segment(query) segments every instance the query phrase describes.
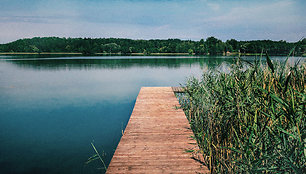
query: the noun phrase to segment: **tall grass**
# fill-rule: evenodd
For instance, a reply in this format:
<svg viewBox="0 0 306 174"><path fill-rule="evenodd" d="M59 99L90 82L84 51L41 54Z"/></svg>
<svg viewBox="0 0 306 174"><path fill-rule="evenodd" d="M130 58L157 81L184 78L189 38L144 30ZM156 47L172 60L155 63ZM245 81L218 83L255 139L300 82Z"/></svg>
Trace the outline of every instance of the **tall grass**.
<svg viewBox="0 0 306 174"><path fill-rule="evenodd" d="M204 162L213 173L305 173L306 154L305 103L306 105L305 80L305 64L296 64L290 67L286 63L288 59L283 63L273 64L268 55L266 55L267 66L263 65L259 59L247 66L243 65L240 59L232 66L232 70L228 73L217 73L209 72L204 74L201 80L194 78L188 80L186 86L186 93L180 99L181 106L184 110L194 132L196 138L204 157Z"/></svg>
<svg viewBox="0 0 306 174"><path fill-rule="evenodd" d="M99 160L101 163L103 167L104 168L97 168L100 169L104 170L105 173L107 170L107 168L103 159L93 143L92 141L91 144L91 145L95 152L95 154L88 158L88 160L84 163L87 164L88 164L96 160ZM102 155L106 155L104 153L104 151Z"/></svg>

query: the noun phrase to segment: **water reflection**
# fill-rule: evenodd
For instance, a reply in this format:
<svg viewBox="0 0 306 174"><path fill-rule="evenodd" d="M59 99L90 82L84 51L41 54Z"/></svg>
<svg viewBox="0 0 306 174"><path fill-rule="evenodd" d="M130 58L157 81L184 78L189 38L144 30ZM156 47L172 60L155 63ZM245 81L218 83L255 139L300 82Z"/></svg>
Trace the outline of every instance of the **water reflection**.
<svg viewBox="0 0 306 174"><path fill-rule="evenodd" d="M204 69L216 68L220 65L227 65L231 63L231 59L219 58L212 59L183 57L165 57L161 58L147 57L143 59L139 57L115 57L114 59L94 57L78 57L42 58L23 58L6 56L0 60L0 164L0 173L101 173L98 169L99 163L84 165L86 159L94 153L89 142L94 141L98 150L105 152L105 164L109 163L132 111L137 94L142 86L177 86L184 83L187 77L192 76L200 77Z"/></svg>
<svg viewBox="0 0 306 174"><path fill-rule="evenodd" d="M100 167L98 162L88 166L83 164L93 152L90 143L93 139L98 150L106 152L105 163L109 163L120 139L122 131L126 126L139 90L143 86L178 86L185 83L187 77L194 76L201 78L203 71L217 71L226 72L231 64L235 63L234 58L222 57L199 57L195 58L185 57L81 57L35 58L31 57L23 58L11 56L0 56L0 158L0 173L102 173L95 168Z"/></svg>
<svg viewBox="0 0 306 174"><path fill-rule="evenodd" d="M196 64L200 66L201 69L205 69L209 68L211 70L222 67L228 69L226 68L237 61L237 57L227 57L223 56L219 57L190 57L186 56L182 57L164 56L160 56L156 57L150 56L145 57L141 56L122 57L118 56L108 57L84 57L80 56L74 57L63 57L58 55L54 55L53 57L42 56L37 57L21 56L0 56L0 61L3 60L11 63L21 68L30 68L38 70L54 70L77 69L81 70L96 69L125 69L133 67L156 67L179 68L182 66L190 65L191 66ZM261 60L263 64L267 61L265 57L244 56L240 59L249 62L254 62L255 59ZM290 57L288 60L289 65L293 65L300 60L300 64L305 63L305 57ZM277 62L282 62L286 60L286 57L282 56L272 56L271 59ZM243 62L247 64L249 63Z"/></svg>
<svg viewBox="0 0 306 174"><path fill-rule="evenodd" d="M80 59L76 57L72 59L65 59L61 58L55 59L6 59L5 61L16 65L21 68L30 68L38 70L44 69L47 70L79 69L124 69L134 67L156 67L179 68L182 66L190 65L200 65L201 68L205 67L209 67L213 69L220 65L221 63L225 63L229 64L233 63L233 58L219 58L215 57L205 58L176 58L170 57L172 58L167 57L159 58L161 57L156 58L152 57L140 59L141 58L133 59L96 59L96 57L89 57L85 59Z"/></svg>

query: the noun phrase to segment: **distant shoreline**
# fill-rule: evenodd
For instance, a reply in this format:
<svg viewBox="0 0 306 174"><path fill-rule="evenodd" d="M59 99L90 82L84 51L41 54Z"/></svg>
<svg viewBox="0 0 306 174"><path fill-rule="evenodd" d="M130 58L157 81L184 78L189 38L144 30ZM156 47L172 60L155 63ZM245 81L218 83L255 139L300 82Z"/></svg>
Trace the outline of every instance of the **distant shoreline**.
<svg viewBox="0 0 306 174"><path fill-rule="evenodd" d="M290 50L294 50L291 55L305 56L305 47L306 39L293 43L282 41L261 40L247 41L238 41L234 39L228 40L225 42L214 37L208 37L206 40L202 39L198 41L174 39L162 40L138 40L114 38L98 38L94 39L88 38L70 38L48 37L35 37L30 39L20 39L10 43L4 44L0 44L0 55L40 55L44 56L53 55L64 55L69 56L73 55L92 56L194 56L236 56L240 55L245 56L258 56L262 55L261 53L277 56L287 56Z"/></svg>
<svg viewBox="0 0 306 174"><path fill-rule="evenodd" d="M36 53L30 52L0 52L0 55L39 55L41 54L46 55L51 54L66 55L82 55L82 53L71 53L57 52L51 53L53 52L50 52Z"/></svg>
<svg viewBox="0 0 306 174"><path fill-rule="evenodd" d="M191 54L188 53L152 53L148 54L142 53L132 53L128 54L116 53L95 53L93 54L89 54L89 56L96 55L105 56L192 56L196 54L189 55ZM0 55L81 55L88 56L87 54L80 53L74 52L76 53L60 52L44 52L40 53L26 52L0 52Z"/></svg>
<svg viewBox="0 0 306 174"><path fill-rule="evenodd" d="M132 53L128 54L116 53L96 53L88 55L81 53L76 53L78 52L73 53L63 52L44 52L40 53L26 52L0 52L0 55L73 55L92 56L210 56L208 55L198 55L186 53L152 53L148 54L142 53ZM241 53L241 56L259 56L262 54L260 53ZM220 55L213 55L216 56L237 56L238 54L237 52L233 52L231 53ZM271 55L274 56L288 56L286 55ZM306 57L306 53L303 54L302 57Z"/></svg>

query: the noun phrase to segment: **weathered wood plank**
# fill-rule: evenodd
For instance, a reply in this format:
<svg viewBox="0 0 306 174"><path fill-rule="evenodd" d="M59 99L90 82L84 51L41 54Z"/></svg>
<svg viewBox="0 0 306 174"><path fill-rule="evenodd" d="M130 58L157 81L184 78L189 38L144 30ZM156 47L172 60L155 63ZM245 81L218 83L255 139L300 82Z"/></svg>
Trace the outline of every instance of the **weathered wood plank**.
<svg viewBox="0 0 306 174"><path fill-rule="evenodd" d="M183 87L172 87L173 92L178 93L184 93L185 92L185 88Z"/></svg>
<svg viewBox="0 0 306 174"><path fill-rule="evenodd" d="M171 87L142 87L136 101L134 109L124 133L108 168L107 173L191 173L209 173L206 167L196 160L200 155L198 154L187 152L187 150L191 150L198 151L198 147L195 140L190 137L194 135L193 134L183 110L174 108L179 105L179 104Z"/></svg>

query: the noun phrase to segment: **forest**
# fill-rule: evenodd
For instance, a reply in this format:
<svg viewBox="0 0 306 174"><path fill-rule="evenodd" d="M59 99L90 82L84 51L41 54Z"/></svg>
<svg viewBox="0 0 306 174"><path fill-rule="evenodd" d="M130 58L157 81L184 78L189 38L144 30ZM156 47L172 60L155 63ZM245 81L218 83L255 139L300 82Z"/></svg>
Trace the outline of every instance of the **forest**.
<svg viewBox="0 0 306 174"><path fill-rule="evenodd" d="M35 37L33 38L19 39L19 40L4 44L0 44L0 52L3 53L81 53L85 55L93 55L97 53L111 54L130 55L134 53L140 53L144 55L149 55L152 53L186 53L192 55L225 55L237 53L239 52L243 54L256 54L266 51L271 55L287 55L292 48L296 46L295 52L294 54L298 56L305 55L306 43L306 39L295 42L264 40L240 41L233 39L228 40L224 42L214 37L210 37L198 41L174 39L160 40L161 39L143 40L136 40L120 38L70 38L48 37Z"/></svg>

